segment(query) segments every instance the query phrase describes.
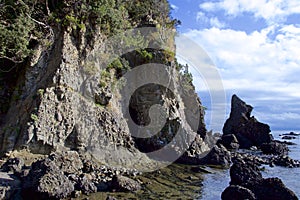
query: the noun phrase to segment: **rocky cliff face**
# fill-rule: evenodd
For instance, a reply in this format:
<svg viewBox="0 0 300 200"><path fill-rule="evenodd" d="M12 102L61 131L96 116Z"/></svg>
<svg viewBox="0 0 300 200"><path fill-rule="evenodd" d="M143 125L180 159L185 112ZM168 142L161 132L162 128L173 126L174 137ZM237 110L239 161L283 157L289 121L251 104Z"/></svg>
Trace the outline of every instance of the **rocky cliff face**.
<svg viewBox="0 0 300 200"><path fill-rule="evenodd" d="M34 153L48 154L53 151L72 150L91 153L97 160L103 163L120 165L130 167L146 166L153 162L150 158L164 159L169 162L182 155L192 142L196 139L198 147L191 154L200 154L210 149L203 143L206 133L204 121L204 113L199 99L191 86L186 83L183 76L177 69L173 58L168 60L164 59L166 52L156 49L160 46L151 46L150 58L136 56L137 49L128 48L122 52L124 40L111 40L98 29L93 36L93 45L83 29L78 36L69 28L56 27L54 42L49 50L44 51L37 48L36 52L30 61L26 63L24 73L18 74L17 81L18 98L10 102L8 110L2 117L0 131L1 152L3 153L13 150L27 148ZM154 132L151 137L138 137L151 129L143 129L144 132L136 132L135 126L145 127L154 121L163 126ZM144 80L150 77L154 80L154 84L134 85L139 87L134 92L130 92L130 83L140 80ZM110 58L111 41L118 45L118 57ZM164 114L157 117L151 115L153 105L158 105ZM129 65L129 70L124 68L110 67L116 58L122 61L120 66ZM157 74L157 65L144 65L153 62L161 64ZM149 31L153 34L167 34L160 31ZM143 71L135 71L140 65L144 66ZM129 72L134 72L134 77L125 75ZM163 84L157 82L157 80L165 80ZM182 133L177 137L178 130ZM166 149L166 154L161 149ZM135 125L131 125L132 120Z"/></svg>

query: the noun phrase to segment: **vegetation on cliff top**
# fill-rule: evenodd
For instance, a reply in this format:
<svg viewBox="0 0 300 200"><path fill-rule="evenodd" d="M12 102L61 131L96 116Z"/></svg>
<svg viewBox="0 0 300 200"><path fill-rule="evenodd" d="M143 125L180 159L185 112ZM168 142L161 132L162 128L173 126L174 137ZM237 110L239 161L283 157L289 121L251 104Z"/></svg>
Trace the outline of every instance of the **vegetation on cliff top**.
<svg viewBox="0 0 300 200"><path fill-rule="evenodd" d="M110 63L102 74L106 74L104 81L100 80L101 85L106 85L101 82L106 82L107 73L115 72L116 78L118 78L131 67L151 62L169 64L175 60L175 49L174 40L175 32L171 33L165 30L173 30L180 21L170 18L170 8L167 0L92 0L45 0L0 0L0 89L6 94L7 98L2 98L0 108L1 114L7 111L10 99L12 94L15 90L15 83L19 74L25 71L29 61L34 54L37 47L47 50L53 43L55 39L55 34L60 30L71 32L75 38L79 38L80 34L87 38L90 46L94 44L94 36L100 29L100 33L108 37L116 35L122 35L124 31L138 27L156 27L159 31L153 34L153 41L165 40L165 46L169 49L157 50L148 48L144 41L140 41L142 37L131 37L123 36L123 45L134 46L137 50L128 55L124 55ZM93 64L89 63L83 66L88 73L94 73ZM192 85L191 73L183 73L188 85ZM179 63L175 62L178 70L183 69ZM8 80L12 85L7 85Z"/></svg>
<svg viewBox="0 0 300 200"><path fill-rule="evenodd" d="M109 36L130 28L142 26L156 25L173 26L178 21L169 19L169 6L166 0L145 0L147 1L133 0L129 1L125 0L82 0L78 1L72 0L66 0L62 1L56 0L48 0L44 1L38 0L33 1L29 0L0 0L0 56L1 60L6 59L10 60L16 63L23 62L26 57L30 56L34 48L37 44L43 42L45 46L50 45L53 39L53 29L58 26L65 28L71 27L74 30L88 28L91 35L93 33L93 27L99 26L102 32Z"/></svg>

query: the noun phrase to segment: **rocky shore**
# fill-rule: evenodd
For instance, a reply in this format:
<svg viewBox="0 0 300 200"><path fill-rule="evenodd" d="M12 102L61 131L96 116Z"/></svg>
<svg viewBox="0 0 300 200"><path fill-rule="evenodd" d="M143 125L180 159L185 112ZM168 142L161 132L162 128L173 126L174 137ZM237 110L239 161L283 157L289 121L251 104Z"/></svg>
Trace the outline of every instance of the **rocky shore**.
<svg viewBox="0 0 300 200"><path fill-rule="evenodd" d="M24 159L31 154L23 151L24 158L18 157L7 157L1 168L1 181L0 183L1 199L16 199L20 198L27 199L61 199L69 197L78 197L82 194L86 195L100 191L111 191L134 192L141 188L140 183L128 177L135 177L140 173L136 170L130 170L123 168L113 168L97 163L92 157L88 157L75 151L69 151L51 154L45 158L40 158L36 161L28 165L24 164Z"/></svg>
<svg viewBox="0 0 300 200"><path fill-rule="evenodd" d="M81 151L68 151L54 152L47 156L43 155L33 154L26 150L9 152L1 161L0 184L0 199L62 199L71 197L75 198L97 192L122 192L135 193L146 188L147 183L142 181L144 176L139 170L120 168L113 168L100 163L91 155ZM230 185L222 192L222 199L297 199L296 195L284 185L278 177L265 179L262 177L261 170L267 165L271 167L277 166L290 167L300 167L300 162L289 158L288 154L289 150L287 146L293 143L277 141L273 139L268 125L258 122L254 117L250 117L252 108L235 95L232 98L232 108L230 117L226 122L224 126L224 132L210 152L204 158L190 157L184 155L177 162L185 164L194 164L187 173L210 173L200 166L206 165L217 167L221 167L230 168L230 174L231 180ZM187 181L193 179L191 175L180 180ZM291 136L296 135L294 132L283 136ZM199 185L202 179L198 177ZM108 197L108 199L113 199L113 197Z"/></svg>
<svg viewBox="0 0 300 200"><path fill-rule="evenodd" d="M221 197L223 200L242 199L298 199L294 192L288 189L278 177L263 179L261 172L263 165L269 165L270 167L279 166L292 168L293 167L300 167L300 161L291 159L288 155L289 150L288 145L293 145L292 143L286 142L276 141L270 133L270 127L266 124L261 123L253 116L251 116L252 106L248 105L235 95L232 96L230 117L226 122L223 129L223 136L217 143L222 144L231 150L231 159L233 163L230 169L230 185L223 192Z"/></svg>
<svg viewBox="0 0 300 200"><path fill-rule="evenodd" d="M299 161L288 158L288 147L292 142L282 142L274 140L269 126L260 122L251 115L253 107L248 105L235 95L232 98L230 116L223 127L223 135L218 137L207 130L204 118L205 108L195 90L191 72L176 59L176 28L181 22L170 16L171 6L167 0L141 0L47 1L27 1L1 1L0 12L2 38L0 57L0 199L55 199L86 198L91 194L98 192L105 195L101 199L114 199L115 193L122 193L126 196L116 196L122 199L132 198L132 194L138 194L134 198L161 199L201 198L202 173L210 173L204 166L231 168L231 185L224 192L222 197L226 199L230 196L252 199L264 199L268 194L275 199L295 199L295 195L283 185L279 179L263 179L259 169L262 165L292 167L300 167ZM283 138L289 140L299 136L295 133L291 133ZM276 191L269 186L274 184ZM186 43L187 49L193 49ZM167 166L176 162L176 166Z"/></svg>

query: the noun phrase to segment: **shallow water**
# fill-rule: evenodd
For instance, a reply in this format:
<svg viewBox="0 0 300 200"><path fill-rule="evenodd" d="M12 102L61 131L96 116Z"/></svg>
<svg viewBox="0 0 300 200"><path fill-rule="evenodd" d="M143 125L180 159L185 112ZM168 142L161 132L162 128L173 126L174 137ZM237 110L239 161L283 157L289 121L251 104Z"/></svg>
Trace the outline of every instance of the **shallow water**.
<svg viewBox="0 0 300 200"><path fill-rule="evenodd" d="M220 170L213 174L205 174L203 184L203 190L202 188L203 193L202 197L198 200L214 200L221 199L221 194L224 190L229 184L230 179L229 170ZM300 168L295 168L273 167L265 166L266 170L262 172L264 178L273 177L279 177L287 187L293 191L300 199ZM300 160L300 136L298 136L294 140L287 140L298 144L296 145L289 146L290 151L289 156L294 159ZM275 131L271 133L273 134L275 140L281 140L280 134L291 132L289 131ZM297 130L296 133L300 133Z"/></svg>
<svg viewBox="0 0 300 200"><path fill-rule="evenodd" d="M229 185L230 178L229 173L229 169L226 170L222 169L224 170L219 170L211 174L206 174L204 175L203 188L203 194L201 198L198 199L201 200L199 199L207 200L214 200L221 199L221 194L224 189Z"/></svg>
<svg viewBox="0 0 300 200"><path fill-rule="evenodd" d="M284 184L296 194L299 199L300 197L300 168L292 168L276 167L272 168L268 166L266 166L266 170L262 173L264 177L277 177L281 178ZM296 136L296 139L291 140L287 140L295 143L298 145L293 145L289 146L290 151L289 154L290 157L297 160L300 160L300 136ZM273 134L275 139L281 140L279 134L288 133L291 131L278 131ZM296 131L297 134L300 131Z"/></svg>
<svg viewBox="0 0 300 200"><path fill-rule="evenodd" d="M203 173L196 173L191 171L191 166L182 165L174 164L155 172L149 173L144 173L143 176L138 176L134 179L143 183L142 186L143 186L142 190L136 193L126 193L116 192L112 193L106 192L102 192L91 194L88 198L91 200L97 200L106 199L108 195L114 197L118 199L163 199L202 199L202 191ZM84 199L84 196L77 199Z"/></svg>
<svg viewBox="0 0 300 200"><path fill-rule="evenodd" d="M191 171L191 166L174 164L157 172L143 174L143 176L136 177L136 180L143 182L143 189L137 193L113 193L103 192L92 194L88 197L91 200L105 199L109 196L112 196L118 199L187 199L210 200L217 200L221 199L221 194L229 184L230 178L228 169L221 169L209 168L207 169L213 173L196 173ZM277 177L281 178L284 184L290 189L300 198L300 190L299 186L300 182L300 168L293 168L273 167L265 166L266 170L262 172L264 178L271 177ZM297 138L289 141L296 143L298 145L290 146L289 147L291 151L289 155L291 158L300 160L300 135ZM275 139L280 139L279 134L287 133L291 131L276 131L272 133ZM84 199L84 196L77 199Z"/></svg>

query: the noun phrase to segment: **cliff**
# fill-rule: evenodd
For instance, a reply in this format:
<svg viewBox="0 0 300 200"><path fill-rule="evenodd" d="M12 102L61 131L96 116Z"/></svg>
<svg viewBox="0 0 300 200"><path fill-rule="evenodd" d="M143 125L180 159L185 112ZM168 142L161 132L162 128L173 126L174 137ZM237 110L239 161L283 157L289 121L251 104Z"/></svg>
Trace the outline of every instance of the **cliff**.
<svg viewBox="0 0 300 200"><path fill-rule="evenodd" d="M42 40L27 38L29 42L27 47L33 53L13 58L11 53L1 57L1 100L0 141L2 154L13 150L28 149L31 153L48 154L54 151L74 150L83 153L89 153L100 162L112 166L124 166L150 170L158 168L161 164L156 161L173 162L184 154L185 158L196 157L210 149L203 141L206 135L204 120L204 111L187 74L180 71L180 64L176 63L174 38L176 21L169 18L169 6L166 1L120 1L116 0L107 5L100 1L89 2L84 0L79 4L75 2L64 2L46 1L50 4L38 3L34 5L36 10L25 17L41 33L46 33L47 45ZM28 2L29 8L33 4ZM33 29L30 34L35 34Z"/></svg>

